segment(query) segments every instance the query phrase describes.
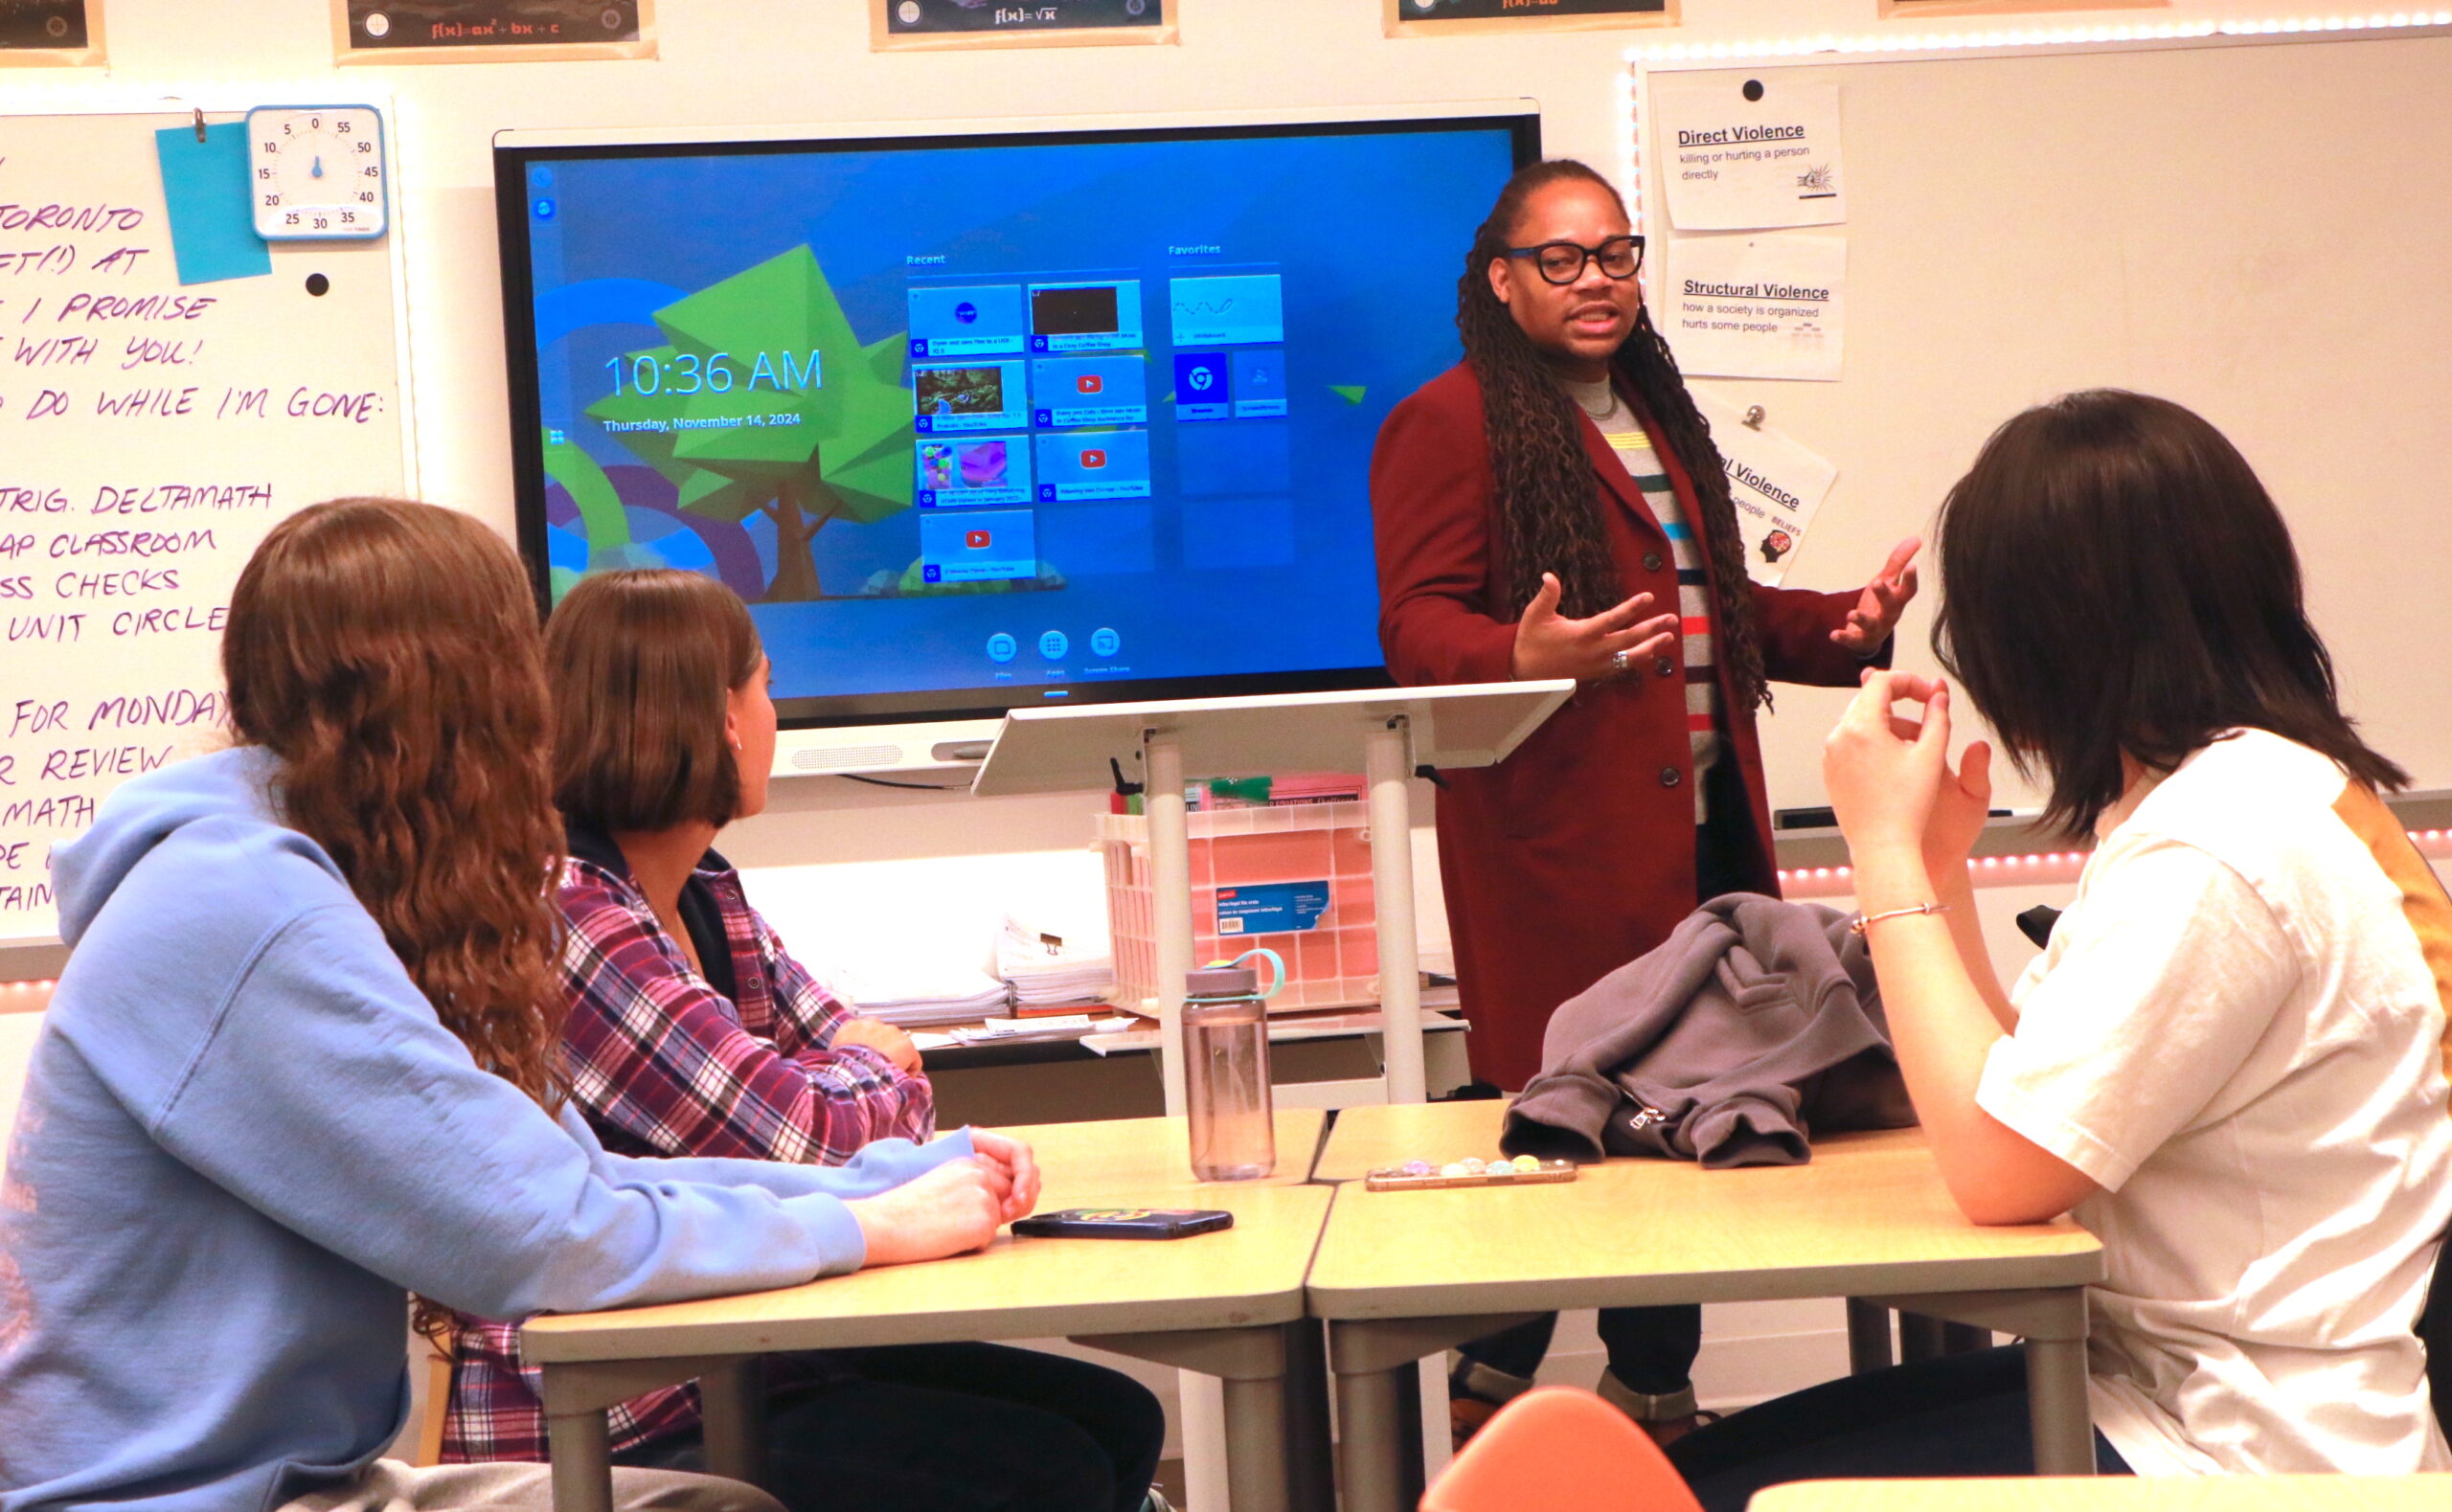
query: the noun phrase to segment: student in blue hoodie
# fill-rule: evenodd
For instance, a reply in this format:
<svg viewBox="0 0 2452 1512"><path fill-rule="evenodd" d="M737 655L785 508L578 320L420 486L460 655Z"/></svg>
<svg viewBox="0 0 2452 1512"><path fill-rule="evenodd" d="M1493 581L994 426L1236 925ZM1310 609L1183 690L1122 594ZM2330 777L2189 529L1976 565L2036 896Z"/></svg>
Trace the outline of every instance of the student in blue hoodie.
<svg viewBox="0 0 2452 1512"><path fill-rule="evenodd" d="M153 1512L548 1506L544 1466L410 1468L378 1457L408 1410L404 1307L515 1318L755 1290L979 1248L1035 1201L1038 1177L1026 1147L985 1132L872 1144L842 1167L610 1156L559 1096L549 1072L560 924L547 887L560 846L547 783L548 716L533 598L510 551L474 520L425 505L356 499L309 508L273 529L236 584L222 647L237 747L127 782L53 863L65 937L74 948L34 1051L0 1192L0 1512L110 1506ZM623 1469L616 1502L683 1512L776 1512L762 1492L713 1478Z"/></svg>

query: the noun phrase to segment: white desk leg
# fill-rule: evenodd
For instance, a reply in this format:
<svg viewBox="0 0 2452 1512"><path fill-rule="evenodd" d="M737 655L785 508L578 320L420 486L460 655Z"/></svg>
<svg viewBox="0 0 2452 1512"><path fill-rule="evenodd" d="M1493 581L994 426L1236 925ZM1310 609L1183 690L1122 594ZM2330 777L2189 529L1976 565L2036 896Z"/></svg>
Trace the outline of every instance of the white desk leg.
<svg viewBox="0 0 2452 1512"><path fill-rule="evenodd" d="M1178 1397L1183 1442L1187 1512L1223 1512L1231 1506L1223 1380L1215 1376L1184 1369L1178 1371Z"/></svg>
<svg viewBox="0 0 2452 1512"><path fill-rule="evenodd" d="M1436 1480L1453 1459L1453 1432L1448 1406L1447 1354L1443 1351L1421 1358L1418 1365L1424 1482L1425 1486Z"/></svg>
<svg viewBox="0 0 2452 1512"><path fill-rule="evenodd" d="M1412 772L1410 731L1401 716L1369 730L1365 735L1366 775L1369 784L1378 969L1388 1099L1391 1103L1419 1103L1426 1098L1419 1011L1419 966L1413 894L1409 783Z"/></svg>
<svg viewBox="0 0 2452 1512"><path fill-rule="evenodd" d="M1184 774L1180 742L1153 732L1144 736L1146 788L1143 799L1149 838L1160 1053L1165 1112L1172 1117L1186 1114L1186 1072L1180 1032L1185 976L1193 966L1193 938Z"/></svg>
<svg viewBox="0 0 2452 1512"><path fill-rule="evenodd" d="M1145 736L1145 813L1148 821L1161 1067L1167 1114L1181 1117L1187 1110L1185 1059L1180 1032L1185 975L1194 966L1188 829L1181 746L1175 739L1152 734ZM1222 1385L1216 1377L1180 1370L1178 1376L1188 1504L1195 1512L1221 1512L1228 1504L1226 1440Z"/></svg>

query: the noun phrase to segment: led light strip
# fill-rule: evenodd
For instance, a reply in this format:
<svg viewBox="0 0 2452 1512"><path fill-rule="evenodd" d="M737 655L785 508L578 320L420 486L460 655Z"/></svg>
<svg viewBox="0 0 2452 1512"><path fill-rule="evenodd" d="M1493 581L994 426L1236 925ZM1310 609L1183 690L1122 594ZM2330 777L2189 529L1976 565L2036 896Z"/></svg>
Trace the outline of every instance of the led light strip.
<svg viewBox="0 0 2452 1512"><path fill-rule="evenodd" d="M2012 880L2012 873L2081 869L2091 853L2083 851L1973 857L1968 864L1976 870L1976 884ZM1852 879L1852 868L1846 865L1833 867L1781 869L1776 873L1783 887L1793 887L1825 893L1846 891ZM2405 830L2411 842L2430 857L2452 857L2452 829Z"/></svg>

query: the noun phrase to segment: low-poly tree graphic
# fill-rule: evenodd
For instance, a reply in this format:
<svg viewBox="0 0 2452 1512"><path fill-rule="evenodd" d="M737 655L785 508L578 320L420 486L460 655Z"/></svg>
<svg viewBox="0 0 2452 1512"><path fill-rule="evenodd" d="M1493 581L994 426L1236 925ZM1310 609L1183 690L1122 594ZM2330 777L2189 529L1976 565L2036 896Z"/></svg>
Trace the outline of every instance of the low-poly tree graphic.
<svg viewBox="0 0 2452 1512"><path fill-rule="evenodd" d="M601 421L623 423L668 421L671 429L618 430L616 440L676 485L682 510L734 523L763 512L777 528L777 567L764 597L769 601L810 599L822 596L813 545L821 529L838 519L868 525L912 507L911 395L903 380L905 332L860 344L810 248L804 244L656 310L654 320L670 346L625 354L626 383L586 412Z"/></svg>

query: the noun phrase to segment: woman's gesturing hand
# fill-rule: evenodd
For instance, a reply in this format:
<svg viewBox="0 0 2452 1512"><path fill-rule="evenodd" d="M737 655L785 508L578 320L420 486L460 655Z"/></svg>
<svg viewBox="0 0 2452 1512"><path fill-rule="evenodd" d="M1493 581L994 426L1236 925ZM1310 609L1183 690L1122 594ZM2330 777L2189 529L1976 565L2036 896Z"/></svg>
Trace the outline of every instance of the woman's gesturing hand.
<svg viewBox="0 0 2452 1512"><path fill-rule="evenodd" d="M1562 590L1557 576L1544 573L1540 590L1526 606L1517 625L1512 656L1512 675L1518 680L1572 679L1590 682L1616 675L1625 668L1614 660L1623 652L1628 662L1657 657L1670 649L1678 627L1678 617L1672 614L1641 619L1654 599L1650 593L1638 594L1599 614L1581 620L1563 618L1557 611Z"/></svg>
<svg viewBox="0 0 2452 1512"><path fill-rule="evenodd" d="M1918 588L1918 575L1913 561L1921 544L1917 537L1908 537L1896 546L1882 568L1860 593L1857 604L1848 613L1846 625L1831 632L1830 640L1860 657L1871 657L1888 640Z"/></svg>

